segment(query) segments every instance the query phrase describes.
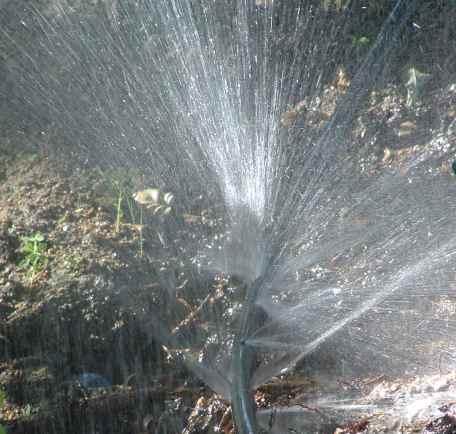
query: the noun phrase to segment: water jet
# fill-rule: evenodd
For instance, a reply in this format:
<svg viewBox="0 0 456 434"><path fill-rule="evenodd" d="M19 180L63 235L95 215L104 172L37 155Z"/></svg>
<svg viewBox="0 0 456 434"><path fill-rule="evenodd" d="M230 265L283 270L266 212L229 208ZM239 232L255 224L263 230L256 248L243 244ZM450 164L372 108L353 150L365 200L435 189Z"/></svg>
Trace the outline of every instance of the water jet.
<svg viewBox="0 0 456 434"><path fill-rule="evenodd" d="M363 403L361 397L334 396L338 378L348 383L383 375L430 375L441 354L451 354L454 348L454 266L456 262L456 227L448 197L456 197L455 183L439 168L454 155L453 124L442 124L431 131L436 141L417 143L415 148L381 157L404 117L422 116L426 101L409 107L410 83L401 87L396 78L410 33L410 23L421 7L416 1L395 1L376 23L375 36L353 35L353 22L363 10L364 2L274 1L237 0L232 2L170 0L112 1L84 7L57 0L42 7L34 4L23 11L11 6L0 11L4 27L1 32L6 74L15 86L1 90L10 101L9 121L21 132L26 127L40 132L43 141L55 142L53 152L103 170L135 170L138 174L132 193L150 223L141 222L141 266L148 269L154 282L146 302L138 302L136 315L146 339L159 341L168 357L183 363L210 388L230 402L239 433L252 434L265 427L266 410L255 409L254 390L275 378L283 378L295 369L331 385L326 398L311 396L278 411L276 430L285 429L287 414L298 414L299 404L306 405L303 418L320 423L309 415L314 407L339 414L360 414L379 407L375 402ZM116 237L122 237L121 199L117 201ZM122 287L127 301L136 285L133 278ZM166 205L163 216L151 216L162 202ZM454 370L454 360L446 356L444 369ZM167 242L156 242L162 228ZM155 226L147 239L147 224Z"/></svg>

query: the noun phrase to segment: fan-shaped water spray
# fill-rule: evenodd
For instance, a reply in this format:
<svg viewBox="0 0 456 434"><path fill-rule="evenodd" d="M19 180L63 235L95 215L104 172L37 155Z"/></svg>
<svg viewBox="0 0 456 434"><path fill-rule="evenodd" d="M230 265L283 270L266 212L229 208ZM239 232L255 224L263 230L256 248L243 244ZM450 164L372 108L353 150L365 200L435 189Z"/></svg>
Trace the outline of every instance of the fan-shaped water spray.
<svg viewBox="0 0 456 434"><path fill-rule="evenodd" d="M18 10L4 6L2 36L6 67L14 85L8 96L15 118L44 132L54 131L60 142L67 142L76 159L107 167L138 169L147 185L173 192L176 204L159 235L166 255L175 256L192 283L179 288L174 274L162 276L163 304L144 311L144 328L185 363L215 391L231 401L238 433L259 433L253 394L256 387L296 367L327 381L371 375L429 374L442 369L454 369L454 360L440 355L454 353L454 320L452 314L442 314L443 304L454 306L454 267L456 259L455 188L454 179L437 171L437 164L451 156L453 126L433 133L444 145L421 148L397 168L371 160L377 130L355 141L353 133L379 89L396 70L417 5L414 1L397 1L391 8L372 45L361 56L343 46L356 4L330 5L326 2L145 0L120 2L101 2L89 13L68 2L59 1ZM323 114L323 97L340 64L346 61L352 68L341 91L333 86L335 107ZM195 225L193 237L181 236L185 216L199 207L211 209L210 228ZM351 397L349 405L333 397L316 399L313 405L349 410L364 406ZM204 285L202 276L232 276L242 283L225 287ZM276 432L287 429L278 412ZM291 113L292 122L283 119L284 113Z"/></svg>

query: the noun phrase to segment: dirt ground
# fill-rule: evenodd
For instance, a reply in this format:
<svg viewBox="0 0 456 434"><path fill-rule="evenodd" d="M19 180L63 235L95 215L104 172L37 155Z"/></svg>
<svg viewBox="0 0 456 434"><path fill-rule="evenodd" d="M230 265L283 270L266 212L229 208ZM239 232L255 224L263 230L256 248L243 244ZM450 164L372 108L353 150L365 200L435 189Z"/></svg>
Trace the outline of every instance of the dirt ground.
<svg viewBox="0 0 456 434"><path fill-rule="evenodd" d="M0 411L0 421L11 434L75 433L138 434L152 433L189 434L219 432L234 433L229 404L207 388L157 341L149 320L156 310L167 309L161 303L165 285L171 278L176 288L188 284L186 268L181 270L172 251L163 249L164 242L155 225L164 222L145 212L144 221L139 219L140 207L131 200L134 191L151 188L135 175L119 169L112 172L84 166L52 151L62 146L36 132L19 136L10 125L1 130L0 143L0 385L7 399ZM354 147L369 139L371 152L359 165L359 170L368 174L386 169L406 174L411 162L424 161L440 176L454 177L449 149L456 149L456 76L441 73L444 55L430 50L436 45L423 39L415 42L432 66L426 69L431 77L419 92L399 80L373 92L364 110L356 119L351 139ZM420 414L411 419L401 419L385 410L369 412L355 420L305 404L318 385L297 373L277 378L255 391L259 409L300 407L305 417L315 417L323 426L321 434L393 433L456 434L456 410L453 402L443 401L432 415ZM325 126L350 82L350 74L341 66L318 100L298 102L281 115L281 128L288 131L304 127L317 133ZM419 393L421 384L442 382L435 393L452 392L456 387L454 372L437 379L395 378L367 378L356 384L340 385L342 392L351 387L362 391L361 405L380 398L391 400L408 393ZM211 210L198 208L180 217L184 240L189 240L197 224L199 233L212 231ZM181 317L186 321L192 321L196 308L186 306L183 299ZM204 284L214 287L228 285L227 280L219 276Z"/></svg>
<svg viewBox="0 0 456 434"><path fill-rule="evenodd" d="M116 209L118 194L107 174L93 169L72 167L70 162L56 159L31 147L20 152L5 144L0 164L0 266L1 364L0 383L6 394L6 403L1 412L2 423L9 427L11 433L84 432L74 421L83 419L88 427L99 424L101 432L136 432L154 432L158 424L169 425L169 420L182 420L177 432L209 432L216 427L222 432L231 433L232 425L228 404L216 397L175 360L170 360L144 324L139 306L156 305L160 294L160 278L165 262L171 267L170 259L142 253L160 250L160 240L155 233L132 223L125 209L120 217ZM358 140L371 136L379 139L372 146L372 155L360 166L360 170L373 171L388 167L393 170L405 170L407 160L433 156L434 168L446 176L451 176L451 161L439 160L442 143L455 145L455 135L451 134L456 118L456 85L449 83L445 89L430 89L418 111L406 108L406 96L394 87L379 95L373 94L368 109L358 118L353 137ZM314 128L321 128L330 116L338 96L346 90L342 69L332 85L327 88L319 106L306 107L303 102L282 115L282 128L293 128L302 121ZM258 390L256 396L260 407L301 405L308 411L321 411L307 408L298 398L314 387L298 376L278 379ZM451 433L455 426L452 403L438 419L425 421L409 429L402 427L402 432ZM336 433L385 432L371 418L341 423ZM36 269L24 263L24 242L39 233L42 237ZM191 233L193 224L203 224L203 215L186 216L186 229ZM431 130L439 131L443 141L425 133ZM368 129L388 130L388 135L372 134ZM96 375L88 379L80 376L82 372Z"/></svg>

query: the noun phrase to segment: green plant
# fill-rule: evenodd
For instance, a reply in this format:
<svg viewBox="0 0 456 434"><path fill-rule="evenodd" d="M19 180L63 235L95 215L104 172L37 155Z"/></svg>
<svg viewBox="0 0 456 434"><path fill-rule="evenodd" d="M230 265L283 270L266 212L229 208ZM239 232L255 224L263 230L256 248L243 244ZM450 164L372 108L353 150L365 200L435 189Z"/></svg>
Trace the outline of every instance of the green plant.
<svg viewBox="0 0 456 434"><path fill-rule="evenodd" d="M359 48L367 47L371 45L371 40L368 36L362 35L354 35L356 36L352 36L352 46Z"/></svg>
<svg viewBox="0 0 456 434"><path fill-rule="evenodd" d="M6 399L6 395L4 391L2 390L0 390L0 409L2 409L5 403ZM1 423L0 426L0 434L6 434L6 429Z"/></svg>
<svg viewBox="0 0 456 434"><path fill-rule="evenodd" d="M46 256L47 244L44 237L41 233L38 232L29 236L22 236L20 239L21 242L19 251L22 255L22 259L18 264L21 269L26 270L29 279L33 281L38 273L44 270L48 261L48 257Z"/></svg>
<svg viewBox="0 0 456 434"><path fill-rule="evenodd" d="M121 226L127 215L130 223L136 224L138 220L139 210L134 201L132 195L135 190L133 180L135 175L127 171L111 171L102 175L106 181L105 186L111 202L114 206L115 216L115 231L116 233L120 232Z"/></svg>
<svg viewBox="0 0 456 434"><path fill-rule="evenodd" d="M140 210L140 216L139 229L140 227L139 234L139 244L140 256L142 259L144 252L144 246L143 227L143 211L141 207Z"/></svg>
<svg viewBox="0 0 456 434"><path fill-rule="evenodd" d="M115 231L117 234L120 230L121 220L123 216L122 208L122 204L124 197L124 193L123 191L118 184L113 184L118 187L117 191L117 195L116 216L116 220Z"/></svg>
<svg viewBox="0 0 456 434"><path fill-rule="evenodd" d="M174 200L173 194L169 192L165 193L161 192L158 188L149 188L144 190L135 192L132 197L139 207L140 213L140 256L143 257L143 245L144 241L143 236L143 208L150 210L153 215L159 217L163 217L169 215L172 210L172 204ZM163 245L163 239L158 229L156 231L158 237Z"/></svg>
<svg viewBox="0 0 456 434"><path fill-rule="evenodd" d="M114 229L116 233L120 232L123 222L127 222L134 226L139 232L139 255L143 258L144 250L144 213L145 209L149 210L151 215L158 217L164 217L171 213L174 197L172 193L168 192L163 192L156 188L148 188L144 190L139 190L135 187L143 182L138 182L141 178L141 174L127 170L113 170L106 172L100 172L104 180L103 185L104 191L102 197L109 198L110 205L114 207L115 215L115 222ZM161 237L157 230L158 237Z"/></svg>

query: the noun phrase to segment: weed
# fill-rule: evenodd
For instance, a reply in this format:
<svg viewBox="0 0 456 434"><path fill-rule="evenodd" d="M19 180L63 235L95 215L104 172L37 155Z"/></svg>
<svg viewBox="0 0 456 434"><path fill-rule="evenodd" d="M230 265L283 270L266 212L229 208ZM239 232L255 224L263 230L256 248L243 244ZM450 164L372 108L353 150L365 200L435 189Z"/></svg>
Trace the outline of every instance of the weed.
<svg viewBox="0 0 456 434"><path fill-rule="evenodd" d="M21 269L26 270L28 278L33 281L38 273L44 270L48 261L48 257L46 256L47 244L44 237L41 233L38 232L29 236L24 236L20 238L21 244L19 249L22 256L22 258L18 265Z"/></svg>
<svg viewBox="0 0 456 434"><path fill-rule="evenodd" d="M354 35L356 36L352 36L352 46L359 49L361 48L368 47L371 45L371 38L365 35Z"/></svg>
<svg viewBox="0 0 456 434"><path fill-rule="evenodd" d="M6 395L4 391L2 390L0 390L0 408L1 410L4 406L6 399ZM2 425L0 423L0 434L6 434L6 428Z"/></svg>
<svg viewBox="0 0 456 434"><path fill-rule="evenodd" d="M117 191L117 198L116 215L116 219L115 232L119 234L120 228L121 220L123 216L122 208L122 204L124 197L124 193L122 189L117 184L113 184L118 187L119 187Z"/></svg>
<svg viewBox="0 0 456 434"><path fill-rule="evenodd" d="M106 181L106 189L114 206L115 216L115 232L119 233L123 222L128 219L130 223L135 224L137 223L139 215L139 210L132 197L132 195L135 190L133 183L134 175L127 171L112 171L102 176Z"/></svg>
<svg viewBox="0 0 456 434"><path fill-rule="evenodd" d="M165 193L161 192L158 188L151 188L136 192L132 196L133 198L139 206L140 214L140 257L143 257L143 245L144 241L143 236L143 207L152 211L153 215L162 217L171 213L172 209L171 205L174 200L173 194L169 192ZM163 238L157 228L156 232L158 237L164 246Z"/></svg>
<svg viewBox="0 0 456 434"><path fill-rule="evenodd" d="M164 217L171 213L174 197L172 193L168 192L163 192L156 188L149 188L139 191L136 187L141 183L141 174L127 170L112 170L101 174L105 182L103 183L104 191L103 197L109 197L109 204L114 207L115 215L115 220L114 229L115 233L120 233L122 224L128 223L136 227L139 231L139 256L143 258L144 252L144 222L145 218L144 211L149 210L151 215L158 217ZM158 237L161 237L157 230Z"/></svg>
<svg viewBox="0 0 456 434"><path fill-rule="evenodd" d="M66 212L57 220L57 224L61 225L62 224L66 222L67 222L69 217L68 212Z"/></svg>
<svg viewBox="0 0 456 434"><path fill-rule="evenodd" d="M143 228L143 211L141 207L140 210L140 221L139 226L140 230L139 231L139 253L141 258L143 257L144 251L144 247Z"/></svg>

